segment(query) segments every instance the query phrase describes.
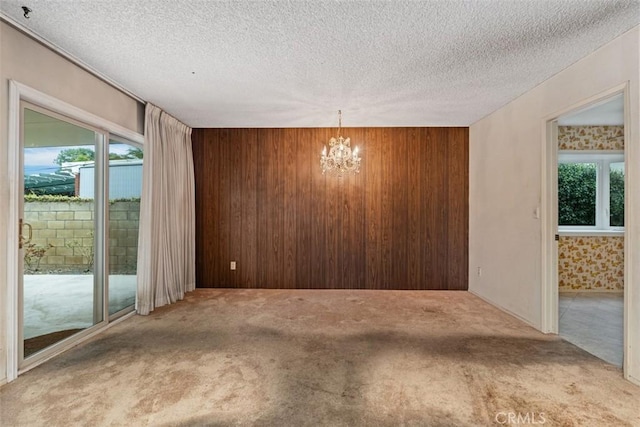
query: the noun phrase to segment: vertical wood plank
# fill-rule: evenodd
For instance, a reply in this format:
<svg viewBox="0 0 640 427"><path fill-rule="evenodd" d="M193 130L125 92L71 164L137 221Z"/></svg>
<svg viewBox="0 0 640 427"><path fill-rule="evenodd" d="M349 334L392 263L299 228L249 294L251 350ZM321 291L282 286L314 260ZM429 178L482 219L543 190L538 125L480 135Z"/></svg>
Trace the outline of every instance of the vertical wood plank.
<svg viewBox="0 0 640 427"><path fill-rule="evenodd" d="M206 188L208 185L208 180L201 180L195 183L195 226L197 230L208 229L203 222L205 219L204 210L201 205L206 202L207 196ZM202 161L205 153L203 141L205 131L202 129L193 129L192 134L192 145L194 166L194 170L203 170ZM204 278L207 272L205 270L204 263L205 250L204 246L205 242L203 239L196 239L195 245L196 249L196 285L200 287L204 284Z"/></svg>
<svg viewBox="0 0 640 427"><path fill-rule="evenodd" d="M439 169L438 146L439 144L437 130L433 128L421 129L424 142L424 148L421 153L421 162L423 166L421 185L423 199L421 249L422 254L421 275L422 279L428 283L430 289L440 289L442 285L440 281L440 271L439 258L440 246L447 243L440 241L439 224L439 199L438 194L441 190L443 185L443 178L440 174Z"/></svg>
<svg viewBox="0 0 640 427"><path fill-rule="evenodd" d="M421 177L423 164L421 160L421 153L425 148L420 133L420 129L413 128L409 128L407 132L407 169L408 173L407 180L408 185L407 204L408 215L407 224L407 285L408 289L420 289L422 284L421 267L422 262L421 255L421 248L422 244L421 237L422 224L421 219L423 190Z"/></svg>
<svg viewBox="0 0 640 427"><path fill-rule="evenodd" d="M282 287L292 289L297 287L296 276L297 236L297 216L296 205L297 197L296 193L297 187L297 169L299 166L298 156L300 151L298 145L297 133L295 129L282 129L283 146L282 155L280 160L282 175L280 179L283 185L282 205L283 217L282 221L283 237L282 247L283 253Z"/></svg>
<svg viewBox="0 0 640 427"><path fill-rule="evenodd" d="M231 260L229 251L231 238L230 233L232 225L230 219L231 194L230 189L232 169L230 163L231 153L232 149L230 139L231 129L224 129L220 131L218 167L219 172L218 179L219 190L218 199L219 212L218 223L219 230L218 235L219 242L218 263L218 286L226 288L232 286L231 279L231 273L229 264Z"/></svg>
<svg viewBox="0 0 640 427"><path fill-rule="evenodd" d="M239 239L241 243L242 252L238 266L238 275L240 280L235 284L239 287L253 288L257 287L258 268L257 224L257 192L258 160L257 129L247 129L242 132L240 140L241 162L240 166L242 194L241 205L242 224L239 233Z"/></svg>
<svg viewBox="0 0 640 427"><path fill-rule="evenodd" d="M448 145L449 153L447 157L448 182L447 207L448 237L447 258L448 266L447 277L448 281L447 289L466 289L468 277L468 231L467 227L468 221L468 173L468 129L464 128L451 129L448 135Z"/></svg>
<svg viewBox="0 0 640 427"><path fill-rule="evenodd" d="M329 175L325 177L325 188L326 192L325 201L324 212L326 212L326 223L325 246L326 254L324 268L327 287L334 289L342 288L342 272L343 260L341 256L343 203L344 193L343 178ZM328 141L331 136L330 130L323 131L323 140Z"/></svg>
<svg viewBox="0 0 640 427"><path fill-rule="evenodd" d="M326 133L319 130L314 130L311 140L313 141L313 148L309 153L311 164L311 196L309 201L311 208L312 219L311 224L311 276L313 281L311 285L312 288L327 288L325 264L326 252L325 247L326 221L327 215L325 207L326 192L326 177L322 174L319 161L322 147L329 142L325 138Z"/></svg>
<svg viewBox="0 0 640 427"><path fill-rule="evenodd" d="M236 262L237 270L229 272L229 287L241 287L241 282L238 268L242 268L243 264L241 260L242 246L242 200L244 196L243 192L241 158L242 154L241 147L236 141L242 141L242 136L245 132L239 129L231 129L229 132L229 153L228 157L229 177L229 192L228 196L229 200L229 260Z"/></svg>
<svg viewBox="0 0 640 427"><path fill-rule="evenodd" d="M256 238L257 242L256 279L257 277L256 287L263 288L270 287L270 279L268 276L268 265L271 260L270 255L271 254L269 238L269 212L268 207L269 196L268 191L269 185L268 178L269 158L271 154L270 148L266 137L269 132L267 129L257 129L257 187L257 219Z"/></svg>
<svg viewBox="0 0 640 427"><path fill-rule="evenodd" d="M447 230L448 226L448 217L447 212L449 208L447 205L447 199L449 180L447 173L447 157L449 150L445 128L435 128L433 131L433 160L430 166L433 170L432 177L434 186L433 190L434 194L433 200L434 206L433 215L433 222L431 226L433 242L435 250L432 256L434 265L433 284L433 289L448 289L448 282L447 271L448 267L447 250L449 243Z"/></svg>
<svg viewBox="0 0 640 427"><path fill-rule="evenodd" d="M409 186L409 174L407 158L407 128L399 128L392 131L392 143L390 159L391 163L390 177L391 187L391 209L389 214L391 229L391 254L390 289L408 289L415 285L408 284L408 255L407 251L409 218L408 205L408 192L412 191Z"/></svg>
<svg viewBox="0 0 640 427"><path fill-rule="evenodd" d="M394 261L392 254L392 240L391 242L393 208L392 203L392 196L394 189L393 183L392 154L394 140L392 138L395 129L383 128L380 148L381 158L381 169L379 179L381 180L380 231L379 237L381 246L381 257L380 261L381 265L380 275L381 289L393 289L392 283L392 264Z"/></svg>
<svg viewBox="0 0 640 427"><path fill-rule="evenodd" d="M305 288L311 288L313 283L312 268L312 236L313 218L316 214L312 209L312 167L320 167L311 160L317 148L312 139L312 131L308 129L296 129L296 137L298 142L296 155L298 160L296 171L297 175L295 207L296 211L296 255L295 259L296 275L296 287Z"/></svg>
<svg viewBox="0 0 640 427"><path fill-rule="evenodd" d="M208 236L202 241L203 252L203 266L205 270L204 280L201 286L212 287L219 287L218 281L219 273L218 269L219 247L219 228L217 222L220 216L218 200L219 196L219 175L220 171L218 165L219 157L218 153L220 136L218 131L205 133L203 144L203 161L200 165L203 171L207 171L212 177L207 183L207 192L203 195L205 199L201 201L202 217L206 219L202 222L206 228ZM196 235L201 238L200 229L196 228Z"/></svg>
<svg viewBox="0 0 640 427"><path fill-rule="evenodd" d="M282 129L271 129L265 133L265 144L267 148L264 153L267 163L265 197L263 201L266 207L265 229L267 245L266 252L259 255L265 257L266 267L266 282L275 287L279 288L283 287L283 234L284 222L283 199L282 161L283 161Z"/></svg>
<svg viewBox="0 0 640 427"><path fill-rule="evenodd" d="M382 159L381 154L381 133L371 129L367 129L366 134L367 146L366 157L362 161L367 163L364 169L366 182L365 197L365 222L367 241L366 239L365 258L366 279L365 287L369 289L382 289L381 270L381 185L382 183L381 172Z"/></svg>
<svg viewBox="0 0 640 427"><path fill-rule="evenodd" d="M343 268L344 288L353 289L364 289L366 276L365 261L363 254L365 254L366 230L364 226L364 202L365 198L364 185L366 173L362 169L361 172L345 179L345 194L343 224L343 245L342 252L344 261ZM347 133L351 138L352 148L358 147L360 153L366 152L365 130L361 128L350 128Z"/></svg>

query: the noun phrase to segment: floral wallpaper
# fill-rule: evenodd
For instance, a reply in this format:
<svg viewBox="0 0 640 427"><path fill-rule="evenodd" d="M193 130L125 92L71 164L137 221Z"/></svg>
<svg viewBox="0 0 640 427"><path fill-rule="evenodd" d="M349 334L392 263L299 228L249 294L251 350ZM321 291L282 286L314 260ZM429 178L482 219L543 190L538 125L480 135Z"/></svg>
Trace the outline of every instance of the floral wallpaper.
<svg viewBox="0 0 640 427"><path fill-rule="evenodd" d="M624 289L624 238L615 236L590 237L584 236L561 236L559 240L558 252L559 264L558 268L559 278L559 290L615 290L620 291Z"/></svg>
<svg viewBox="0 0 640 427"><path fill-rule="evenodd" d="M624 126L558 126L558 136L559 150L624 150Z"/></svg>

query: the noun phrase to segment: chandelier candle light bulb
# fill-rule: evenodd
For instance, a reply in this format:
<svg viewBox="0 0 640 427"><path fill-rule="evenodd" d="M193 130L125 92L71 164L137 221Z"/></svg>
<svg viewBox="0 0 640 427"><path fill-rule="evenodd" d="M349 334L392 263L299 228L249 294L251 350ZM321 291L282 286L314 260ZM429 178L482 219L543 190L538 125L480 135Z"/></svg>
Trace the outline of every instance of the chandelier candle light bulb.
<svg viewBox="0 0 640 427"><path fill-rule="evenodd" d="M330 139L329 144L330 148L327 155L327 146L323 148L321 159L321 163L323 174L328 173L341 176L345 173L349 173L354 174L359 172L361 159L358 155L358 149L356 146L352 151L350 144L350 138L343 138L341 134L341 110L338 111L339 118L338 137Z"/></svg>

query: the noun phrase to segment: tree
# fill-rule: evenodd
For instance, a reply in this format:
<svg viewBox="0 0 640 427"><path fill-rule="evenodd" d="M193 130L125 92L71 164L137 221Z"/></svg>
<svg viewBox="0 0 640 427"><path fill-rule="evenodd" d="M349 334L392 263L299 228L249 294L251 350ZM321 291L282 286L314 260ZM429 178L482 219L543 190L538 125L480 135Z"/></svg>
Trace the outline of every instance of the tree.
<svg viewBox="0 0 640 427"><path fill-rule="evenodd" d="M125 155L114 153L109 153L109 159L112 160L123 160L131 158L127 155Z"/></svg>
<svg viewBox="0 0 640 427"><path fill-rule="evenodd" d="M73 162L91 161L95 160L95 153L93 150L85 148L71 148L60 151L54 162L59 165L62 165L62 163Z"/></svg>
<svg viewBox="0 0 640 427"><path fill-rule="evenodd" d="M95 153L93 150L86 148L71 148L60 151L54 162L59 165L70 162L80 162L95 161ZM143 159L143 151L138 148L129 148L126 154L109 153L109 159L112 160L139 159Z"/></svg>
<svg viewBox="0 0 640 427"><path fill-rule="evenodd" d="M143 152L141 149L137 148L129 148L126 154L109 153L109 159L112 160L116 160L137 159L142 159L143 157Z"/></svg>
<svg viewBox="0 0 640 427"><path fill-rule="evenodd" d="M143 150L139 148L129 148L128 152L127 153L127 158L131 158L142 159L143 157Z"/></svg>

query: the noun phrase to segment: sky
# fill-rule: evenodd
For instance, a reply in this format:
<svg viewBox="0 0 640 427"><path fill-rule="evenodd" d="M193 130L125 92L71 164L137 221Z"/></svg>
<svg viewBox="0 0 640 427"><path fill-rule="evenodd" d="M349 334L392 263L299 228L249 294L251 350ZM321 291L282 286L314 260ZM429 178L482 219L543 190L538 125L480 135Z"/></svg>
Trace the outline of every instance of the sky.
<svg viewBox="0 0 640 427"><path fill-rule="evenodd" d="M49 147L27 148L24 149L24 158L25 174L42 173L52 173L58 170L59 166L54 162L60 151L71 148L83 148L94 149L94 146L74 146L72 147L66 146L64 147ZM110 146L110 153L125 154L132 147L125 144L112 144Z"/></svg>

